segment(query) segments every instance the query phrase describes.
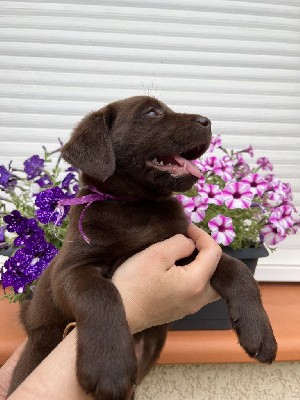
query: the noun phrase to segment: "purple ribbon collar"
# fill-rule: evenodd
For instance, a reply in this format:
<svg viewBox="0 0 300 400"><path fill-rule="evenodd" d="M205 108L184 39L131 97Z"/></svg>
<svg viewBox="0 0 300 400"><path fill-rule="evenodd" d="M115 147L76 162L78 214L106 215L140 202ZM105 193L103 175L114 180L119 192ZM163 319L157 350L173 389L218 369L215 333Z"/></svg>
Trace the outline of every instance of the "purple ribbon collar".
<svg viewBox="0 0 300 400"><path fill-rule="evenodd" d="M112 195L98 191L94 186L88 186L88 189L93 193L81 197L71 198L67 198L59 200L58 205L59 212L63 214L64 210L64 206L79 205L86 204L81 213L78 223L78 228L82 237L86 242L86 243L90 244L90 240L85 234L83 230L83 225L82 227L84 217L87 210L90 205L96 201L116 200L119 201L138 201L139 199L128 198L122 196Z"/></svg>

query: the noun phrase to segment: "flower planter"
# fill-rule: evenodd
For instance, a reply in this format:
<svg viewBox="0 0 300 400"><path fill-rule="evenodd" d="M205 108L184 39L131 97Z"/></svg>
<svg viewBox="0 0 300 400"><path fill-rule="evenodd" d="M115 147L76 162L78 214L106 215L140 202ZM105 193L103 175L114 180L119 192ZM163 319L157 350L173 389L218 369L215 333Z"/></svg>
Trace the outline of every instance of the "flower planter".
<svg viewBox="0 0 300 400"><path fill-rule="evenodd" d="M172 323L172 330L216 330L231 329L231 324L228 315L228 309L226 303L223 299L220 299L203 307L200 311L192 315L189 315L182 319ZM254 274L256 267L259 258L268 256L268 252L265 247L260 247L258 248L247 248L240 250L233 250L230 248L224 248L223 251L229 255L238 259L242 260L251 271Z"/></svg>

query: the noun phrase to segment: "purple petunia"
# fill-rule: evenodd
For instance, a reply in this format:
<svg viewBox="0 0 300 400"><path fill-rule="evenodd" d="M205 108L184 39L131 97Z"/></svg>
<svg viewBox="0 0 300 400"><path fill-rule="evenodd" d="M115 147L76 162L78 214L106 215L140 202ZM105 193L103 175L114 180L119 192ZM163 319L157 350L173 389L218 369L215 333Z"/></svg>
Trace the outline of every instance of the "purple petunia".
<svg viewBox="0 0 300 400"><path fill-rule="evenodd" d="M14 241L14 246L24 246L30 238L30 241L32 237L44 239L44 232L38 225L37 221L33 218L28 219L28 218L22 216L20 212L14 209L10 214L5 216L3 219L7 224L6 228L8 232L14 232L18 234L18 237Z"/></svg>
<svg viewBox="0 0 300 400"><path fill-rule="evenodd" d="M40 238L43 239L45 235L43 229L41 229L38 225L37 221L33 218L29 219L28 219L27 223L23 225L23 230L19 235L14 241L15 246L22 246L27 244L28 240L29 240L33 237L36 239Z"/></svg>
<svg viewBox="0 0 300 400"><path fill-rule="evenodd" d="M10 172L6 169L4 165L1 165L0 168L0 186L4 187L2 188L7 188L9 185L9 180L11 177L12 176Z"/></svg>
<svg viewBox="0 0 300 400"><path fill-rule="evenodd" d="M15 232L18 234L22 232L24 228L23 228L26 223L28 219L27 218L22 216L20 212L17 210L13 210L10 214L3 217L4 222L7 224L6 228L8 232Z"/></svg>
<svg viewBox="0 0 300 400"><path fill-rule="evenodd" d="M36 213L37 218L41 223L45 224L52 223L56 225L61 225L67 214L69 210L70 206L65 206L63 211L58 208L58 204L59 200L63 199L68 197L63 191L60 187L53 187L42 192L37 195L35 202L37 208Z"/></svg>
<svg viewBox="0 0 300 400"><path fill-rule="evenodd" d="M257 196L262 196L266 190L268 185L267 184L267 183L263 178L262 176L256 173L257 174L250 174L243 178L241 181L250 185L250 189L254 196L259 195Z"/></svg>
<svg viewBox="0 0 300 400"><path fill-rule="evenodd" d="M251 207L251 202L254 196L250 189L250 185L248 183L240 182L234 182L225 186L222 192L222 197L223 195L225 205L230 209L234 209L238 208L245 209Z"/></svg>
<svg viewBox="0 0 300 400"><path fill-rule="evenodd" d="M76 175L73 173L71 172L67 174L63 180L61 185L62 189L66 190L67 192L77 194L79 188L78 185L78 181Z"/></svg>
<svg viewBox="0 0 300 400"><path fill-rule="evenodd" d="M218 243L227 246L232 243L233 239L234 241L235 233L233 227L232 219L229 217L223 216L225 215L218 214L217 216L213 218L208 222L208 226L211 231L211 235L214 240Z"/></svg>
<svg viewBox="0 0 300 400"><path fill-rule="evenodd" d="M1 226L0 229L0 243L2 243L6 241L5 236L6 226Z"/></svg>
<svg viewBox="0 0 300 400"><path fill-rule="evenodd" d="M58 252L57 248L43 239L34 237L27 241L26 247L17 250L15 254L6 261L2 270L2 283L3 287L13 286L15 293L23 293L26 284L29 284L39 277L46 268L50 262Z"/></svg>
<svg viewBox="0 0 300 400"><path fill-rule="evenodd" d="M38 155L34 155L28 159L24 162L24 170L27 175L27 177L30 181L31 180L37 177L42 173L44 166L44 159L41 159Z"/></svg>
<svg viewBox="0 0 300 400"><path fill-rule="evenodd" d="M44 187L52 185L52 181L50 177L46 174L43 174L45 175L42 175L39 179L35 180L35 184L36 182L41 188L45 188Z"/></svg>

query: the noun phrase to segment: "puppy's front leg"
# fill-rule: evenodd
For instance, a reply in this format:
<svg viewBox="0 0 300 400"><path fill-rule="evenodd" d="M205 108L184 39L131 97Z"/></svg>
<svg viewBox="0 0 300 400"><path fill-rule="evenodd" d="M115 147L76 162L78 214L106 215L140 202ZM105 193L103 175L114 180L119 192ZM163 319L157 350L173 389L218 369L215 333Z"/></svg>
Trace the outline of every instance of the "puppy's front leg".
<svg viewBox="0 0 300 400"><path fill-rule="evenodd" d="M239 338L240 345L243 347L250 357L256 358L259 362L270 363L275 360L277 350L277 346L268 317L263 307L258 286L249 269L240 261L227 255L223 254L212 278L211 283L214 288L226 301L229 309L229 313L233 327Z"/></svg>
<svg viewBox="0 0 300 400"><path fill-rule="evenodd" d="M133 341L126 318L124 307L119 293L115 286L108 280L102 277L98 267L78 267L57 272L53 278L53 285L55 292L55 300L66 314L75 318L78 332L77 351L77 376L80 384L87 393L91 393L96 400L127 400L132 393L137 374L137 362L134 349Z"/></svg>

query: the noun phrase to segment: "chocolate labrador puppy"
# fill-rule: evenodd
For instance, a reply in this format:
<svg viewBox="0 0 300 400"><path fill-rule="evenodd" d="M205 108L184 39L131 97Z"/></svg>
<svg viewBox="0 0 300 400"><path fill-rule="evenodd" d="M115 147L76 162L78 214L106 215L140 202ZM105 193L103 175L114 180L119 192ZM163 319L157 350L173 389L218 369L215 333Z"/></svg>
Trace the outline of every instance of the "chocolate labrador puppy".
<svg viewBox="0 0 300 400"><path fill-rule="evenodd" d="M74 130L70 140L62 149L64 159L82 171L81 178L83 186L78 197L89 195L95 191L112 195L104 201L94 201L87 209L85 205L72 205L70 212L70 225L62 249L39 280L32 300L24 301L21 308L21 319L28 336L26 347L15 369L10 389L11 393L53 349L61 340L66 324L76 320L78 332L77 374L80 385L97 400L121 400L134 399L134 384L140 382L156 361L165 342L167 325L153 327L132 336L127 323L123 304L119 292L110 280L117 267L130 256L154 243L178 234L186 235L188 222L181 206L171 193L189 190L198 180L200 172L191 161L201 156L208 148L211 137L211 121L200 115L177 113L158 100L147 96L138 96L115 102L85 117ZM227 302L233 327L237 334L240 344L250 356L264 363L270 363L275 359L277 346L270 323L262 305L258 287L252 275L242 262L223 254L210 283ZM136 343L142 344L143 356L138 366L135 351Z"/></svg>

